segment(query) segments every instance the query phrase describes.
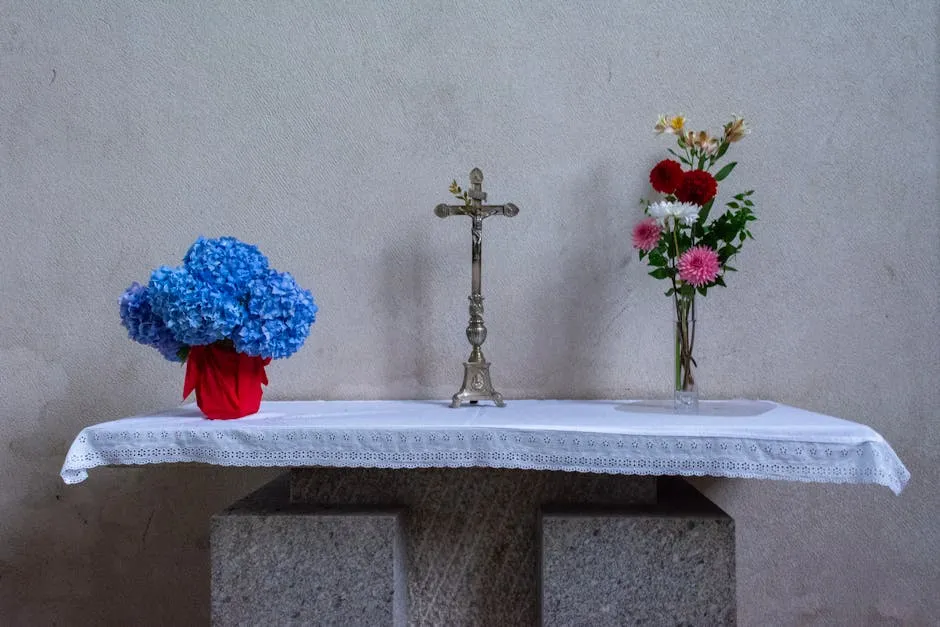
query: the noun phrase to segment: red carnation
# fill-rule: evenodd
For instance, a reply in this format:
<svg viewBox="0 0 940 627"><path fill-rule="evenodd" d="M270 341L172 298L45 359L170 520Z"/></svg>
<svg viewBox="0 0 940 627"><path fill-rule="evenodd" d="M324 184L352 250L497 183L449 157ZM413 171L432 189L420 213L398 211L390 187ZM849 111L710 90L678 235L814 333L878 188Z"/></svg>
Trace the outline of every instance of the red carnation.
<svg viewBox="0 0 940 627"><path fill-rule="evenodd" d="M680 164L672 160L664 160L655 165L650 174L650 181L654 189L659 192L666 194L673 194L683 179L684 174Z"/></svg>
<svg viewBox="0 0 940 627"><path fill-rule="evenodd" d="M715 196L717 192L717 183L711 174L702 170L693 170L684 174L680 183L675 191L675 195L680 202L687 202L702 206L712 200Z"/></svg>

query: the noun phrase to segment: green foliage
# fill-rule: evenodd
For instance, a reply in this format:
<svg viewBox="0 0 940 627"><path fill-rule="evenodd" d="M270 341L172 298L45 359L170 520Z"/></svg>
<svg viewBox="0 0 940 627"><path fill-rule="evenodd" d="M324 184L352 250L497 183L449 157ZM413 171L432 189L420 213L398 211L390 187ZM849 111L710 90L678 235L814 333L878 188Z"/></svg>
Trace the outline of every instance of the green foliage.
<svg viewBox="0 0 940 627"><path fill-rule="evenodd" d="M705 225L707 221L714 203L714 198L701 207L697 221L693 228L692 237L701 238L705 228Z"/></svg>
<svg viewBox="0 0 940 627"><path fill-rule="evenodd" d="M714 177L717 182L719 182L723 180L727 177L737 164L737 162L731 162L720 169L718 173Z"/></svg>
<svg viewBox="0 0 940 627"><path fill-rule="evenodd" d="M685 156L681 155L672 149L668 149L669 153L676 157L684 164L691 167L691 163Z"/></svg>
<svg viewBox="0 0 940 627"><path fill-rule="evenodd" d="M723 156L729 147L731 143L727 141L723 141L720 145L718 150L713 158L712 164Z"/></svg>
<svg viewBox="0 0 940 627"><path fill-rule="evenodd" d="M467 191L462 189L457 183L455 178L450 185L449 188L450 193L456 198L463 201L465 206L471 206L471 200Z"/></svg>

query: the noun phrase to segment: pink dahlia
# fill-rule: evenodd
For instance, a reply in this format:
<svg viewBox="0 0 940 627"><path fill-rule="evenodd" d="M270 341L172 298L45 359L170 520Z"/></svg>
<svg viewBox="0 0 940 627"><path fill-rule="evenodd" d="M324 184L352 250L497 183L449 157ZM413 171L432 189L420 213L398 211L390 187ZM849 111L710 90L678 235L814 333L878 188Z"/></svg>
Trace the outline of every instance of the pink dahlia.
<svg viewBox="0 0 940 627"><path fill-rule="evenodd" d="M691 248L680 256L677 265L680 279L696 287L702 286L712 282L717 278L720 268L719 260L716 251L706 246L697 246Z"/></svg>
<svg viewBox="0 0 940 627"><path fill-rule="evenodd" d="M657 247L661 234L661 228L655 218L648 218L635 225L632 238L634 247L647 252Z"/></svg>

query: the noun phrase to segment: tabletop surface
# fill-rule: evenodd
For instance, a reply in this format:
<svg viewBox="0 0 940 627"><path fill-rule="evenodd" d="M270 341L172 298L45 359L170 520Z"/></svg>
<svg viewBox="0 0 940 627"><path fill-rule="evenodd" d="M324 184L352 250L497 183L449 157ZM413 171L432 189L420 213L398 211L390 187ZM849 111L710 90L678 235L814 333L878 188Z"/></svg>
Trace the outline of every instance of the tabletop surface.
<svg viewBox="0 0 940 627"><path fill-rule="evenodd" d="M875 430L862 424L768 401L702 401L698 415L674 414L671 402L617 400L516 400L501 408L483 404L452 409L443 401L265 401L257 414L234 420L206 420L194 404L94 425L83 429L70 448L61 473L66 483L77 483L87 478L87 470L98 466L190 462L230 466L325 466L401 468L436 467L487 467L650 475L714 476L883 485L900 494L910 475L890 446Z"/></svg>

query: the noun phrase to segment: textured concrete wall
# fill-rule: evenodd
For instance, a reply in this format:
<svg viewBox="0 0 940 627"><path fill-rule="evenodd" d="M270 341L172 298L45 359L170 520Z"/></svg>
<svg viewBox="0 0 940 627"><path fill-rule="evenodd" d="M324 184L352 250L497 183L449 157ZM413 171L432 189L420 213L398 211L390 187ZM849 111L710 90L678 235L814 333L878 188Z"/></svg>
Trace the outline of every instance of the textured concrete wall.
<svg viewBox="0 0 940 627"><path fill-rule="evenodd" d="M646 173L667 147L650 133L656 113L684 111L694 125L715 127L732 113L746 113L755 131L731 153L742 162L721 192L756 188L760 220L727 289L708 296L700 355L705 395L769 398L869 423L889 438L914 475L900 499L883 489L738 481L701 483L737 521L740 624L925 624L940 616L936 485L940 466L938 296L938 6L936 2L513 2L489 0L460 9L449 3L269 3L0 2L0 412L0 508L0 612L5 624L188 624L208 617L208 515L273 475L267 472L202 468L98 470L86 484L66 489L56 475L68 444L82 426L178 402L183 372L127 339L117 321L116 299L126 285L179 258L196 235L232 234L259 244L277 268L290 270L316 293L322 314L305 349L271 368L268 398L449 398L459 383L469 277L469 224L432 216L452 177L463 181L472 165L483 168L491 200L516 202L520 216L486 224L484 281L495 384L508 397L660 397L668 391L670 305L629 249L629 229L639 215L637 199L649 193Z"/></svg>

